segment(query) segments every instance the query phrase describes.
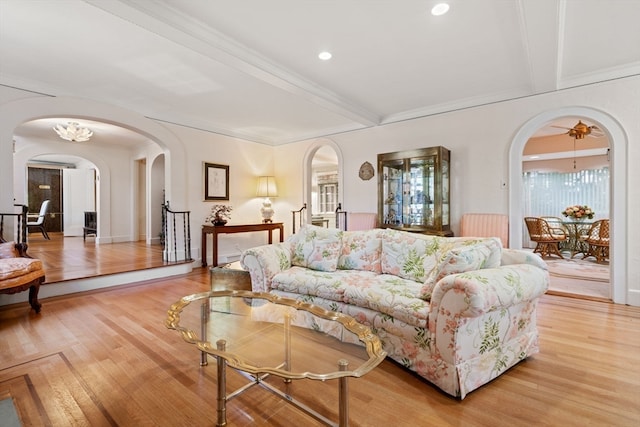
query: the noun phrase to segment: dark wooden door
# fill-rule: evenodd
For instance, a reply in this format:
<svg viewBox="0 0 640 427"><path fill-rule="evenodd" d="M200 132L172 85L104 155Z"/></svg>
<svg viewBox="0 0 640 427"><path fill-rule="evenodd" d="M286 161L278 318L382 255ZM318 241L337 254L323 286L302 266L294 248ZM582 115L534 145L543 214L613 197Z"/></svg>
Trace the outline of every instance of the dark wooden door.
<svg viewBox="0 0 640 427"><path fill-rule="evenodd" d="M38 213L41 205L44 200L52 200L45 221L45 229L49 232L63 232L62 193L62 170L56 169L32 167L28 167L28 203L29 213Z"/></svg>

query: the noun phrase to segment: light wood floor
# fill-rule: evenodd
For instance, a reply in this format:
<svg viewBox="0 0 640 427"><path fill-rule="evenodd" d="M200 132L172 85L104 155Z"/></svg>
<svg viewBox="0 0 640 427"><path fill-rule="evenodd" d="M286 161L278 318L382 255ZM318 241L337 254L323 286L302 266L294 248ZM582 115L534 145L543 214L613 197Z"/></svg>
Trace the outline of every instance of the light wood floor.
<svg viewBox="0 0 640 427"><path fill-rule="evenodd" d="M190 274L104 290L45 299L41 315L35 315L25 303L0 309L0 395L8 393L14 398L18 412L26 426L210 426L215 424L215 364L200 368L197 350L163 325L167 308L182 296L210 289L207 268L197 268ZM349 380L351 426L587 426L636 426L640 413L640 308L550 295L541 298L538 313L541 352L522 362L494 381L471 393L462 402L450 397L398 365L387 360L363 378ZM255 388L228 403L228 424L235 426L314 426L318 423L264 390ZM315 409L337 420L337 383L302 380L292 384L293 393ZM234 389L244 383L239 375L230 373L227 388Z"/></svg>
<svg viewBox="0 0 640 427"><path fill-rule="evenodd" d="M159 267L170 264L162 260L162 247L158 245L146 245L144 241L96 245L94 237L88 237L84 242L82 237L65 237L60 233L48 233L51 240L47 240L37 233L31 233L29 237L28 255L42 260L46 273L46 283L53 283L82 278L100 276Z"/></svg>

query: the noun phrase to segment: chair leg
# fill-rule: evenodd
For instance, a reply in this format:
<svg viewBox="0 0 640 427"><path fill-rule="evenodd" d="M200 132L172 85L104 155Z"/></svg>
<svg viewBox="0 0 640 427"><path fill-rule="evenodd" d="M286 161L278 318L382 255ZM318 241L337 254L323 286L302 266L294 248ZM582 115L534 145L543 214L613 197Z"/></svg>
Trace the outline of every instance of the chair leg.
<svg viewBox="0 0 640 427"><path fill-rule="evenodd" d="M539 253L542 258L549 257L553 254L558 256L563 259L565 259L559 250L559 246L558 243L546 242L538 242L535 249L534 248L534 253Z"/></svg>
<svg viewBox="0 0 640 427"><path fill-rule="evenodd" d="M553 253L557 255L561 258L564 259L564 258L560 251L559 244L560 243L550 243L551 249Z"/></svg>
<svg viewBox="0 0 640 427"><path fill-rule="evenodd" d="M29 288L29 303L36 313L40 313L42 305L38 300L38 294L41 282L39 279L38 281Z"/></svg>

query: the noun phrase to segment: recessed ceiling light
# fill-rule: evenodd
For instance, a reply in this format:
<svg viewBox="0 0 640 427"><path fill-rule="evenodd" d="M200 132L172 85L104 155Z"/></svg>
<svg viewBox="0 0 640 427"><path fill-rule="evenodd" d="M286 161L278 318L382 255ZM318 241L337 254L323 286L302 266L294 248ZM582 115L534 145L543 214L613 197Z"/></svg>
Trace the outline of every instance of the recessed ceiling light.
<svg viewBox="0 0 640 427"><path fill-rule="evenodd" d="M331 53L327 51L323 51L318 55L319 59L324 60L329 60L332 56L332 54Z"/></svg>
<svg viewBox="0 0 640 427"><path fill-rule="evenodd" d="M450 6L446 3L439 3L434 6L431 11L432 15L436 16L440 16L443 15L448 12Z"/></svg>

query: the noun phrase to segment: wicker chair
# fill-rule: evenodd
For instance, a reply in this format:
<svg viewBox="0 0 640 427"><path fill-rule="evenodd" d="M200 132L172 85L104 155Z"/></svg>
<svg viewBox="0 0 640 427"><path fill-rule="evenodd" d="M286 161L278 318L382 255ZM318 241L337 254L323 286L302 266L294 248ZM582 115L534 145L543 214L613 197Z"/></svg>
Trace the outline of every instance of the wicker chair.
<svg viewBox="0 0 640 427"><path fill-rule="evenodd" d="M525 217L524 220L528 230L529 234L531 240L537 243L533 253L539 253L541 257L550 256L554 254L564 259L564 258L560 251L560 244L566 242L568 238L568 236L564 229L552 227L549 224L545 219L537 217Z"/></svg>
<svg viewBox="0 0 640 427"><path fill-rule="evenodd" d="M602 263L609 258L610 227L609 219L603 219L594 222L591 226L588 233L584 238L584 240L588 245L588 250L583 259L591 256L595 257L598 263Z"/></svg>

